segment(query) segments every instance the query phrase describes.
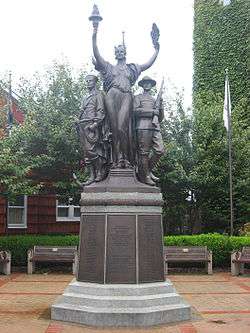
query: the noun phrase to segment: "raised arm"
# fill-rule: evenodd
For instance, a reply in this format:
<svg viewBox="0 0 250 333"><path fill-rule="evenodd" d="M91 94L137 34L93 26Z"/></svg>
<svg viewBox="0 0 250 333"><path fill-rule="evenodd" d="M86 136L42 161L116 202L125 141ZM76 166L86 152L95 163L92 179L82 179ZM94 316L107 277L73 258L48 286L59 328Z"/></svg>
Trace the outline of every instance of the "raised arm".
<svg viewBox="0 0 250 333"><path fill-rule="evenodd" d="M153 55L149 60L149 61L142 65L140 65L141 72L142 71L144 71L151 67L152 65L155 61L158 55L160 46L159 43L159 39L160 33L158 28L156 24L154 23L153 22L151 34L152 41L155 51Z"/></svg>
<svg viewBox="0 0 250 333"><path fill-rule="evenodd" d="M141 65L139 65L142 72L143 71L144 71L151 67L152 65L155 61L157 57L159 52L159 48L157 49L155 49L155 51L151 58L150 57L149 61Z"/></svg>
<svg viewBox="0 0 250 333"><path fill-rule="evenodd" d="M92 42L93 52L96 64L99 66L104 67L106 62L105 61L100 54L97 44L97 27L94 27L93 32L92 38Z"/></svg>

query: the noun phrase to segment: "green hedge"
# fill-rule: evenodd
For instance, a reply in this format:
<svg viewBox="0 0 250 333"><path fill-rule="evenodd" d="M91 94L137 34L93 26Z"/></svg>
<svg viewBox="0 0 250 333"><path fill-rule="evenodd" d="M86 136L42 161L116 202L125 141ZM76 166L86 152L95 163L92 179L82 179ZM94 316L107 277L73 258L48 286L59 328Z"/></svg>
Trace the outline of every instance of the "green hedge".
<svg viewBox="0 0 250 333"><path fill-rule="evenodd" d="M35 245L39 245L64 246L74 246L78 245L78 240L79 240L78 236L72 235L59 235L61 236L56 235L50 236L52 235L17 235L13 236L0 236L0 249L7 250L11 251L12 255L12 265L22 266L27 264L27 251Z"/></svg>
<svg viewBox="0 0 250 333"><path fill-rule="evenodd" d="M242 247L247 245L250 246L250 237L244 236L240 237L236 236L226 236L218 234L200 234L202 235L188 236L168 236L164 238L164 243L169 246L173 245L180 246L186 245L195 246L207 246L213 253L213 266L222 267L229 266L230 262L230 255L232 250L241 249Z"/></svg>
<svg viewBox="0 0 250 333"><path fill-rule="evenodd" d="M250 246L250 237L245 236L239 237L233 236L231 237L218 234L201 234L203 235L189 236L168 236L164 237L164 241L165 245L189 245L206 246L213 251L213 260L214 266L228 266L230 262L230 252L235 249L241 249L241 247L246 245ZM12 265L27 265L27 250L31 248L35 245L39 245L70 246L70 245L74 246L78 245L79 240L78 236L72 235L51 236L39 235L18 235L14 236L0 236L0 249L9 249L12 253Z"/></svg>

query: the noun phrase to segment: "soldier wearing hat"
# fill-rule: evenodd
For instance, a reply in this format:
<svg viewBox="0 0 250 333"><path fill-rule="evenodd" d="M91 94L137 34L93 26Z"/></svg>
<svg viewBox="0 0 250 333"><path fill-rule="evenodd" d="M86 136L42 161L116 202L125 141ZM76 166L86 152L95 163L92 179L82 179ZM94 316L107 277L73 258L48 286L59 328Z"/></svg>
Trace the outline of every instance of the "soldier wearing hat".
<svg viewBox="0 0 250 333"><path fill-rule="evenodd" d="M87 185L95 181L100 181L106 176L107 160L107 149L105 149L105 140L108 132L104 106L104 96L102 92L98 90L96 85L98 80L97 76L93 74L88 74L85 79L89 95L82 100L81 111L79 119L77 123L77 130L79 134L81 144L84 155L84 161L89 171L89 179L82 185Z"/></svg>
<svg viewBox="0 0 250 333"><path fill-rule="evenodd" d="M158 179L152 174L152 170L164 152L163 140L160 131L160 123L164 117L164 112L162 100L160 92L156 100L150 93L152 88L156 85L156 81L147 76L146 76L137 84L143 88L143 93L135 96L134 101L134 112L137 143L138 159L138 176L140 181L153 186Z"/></svg>

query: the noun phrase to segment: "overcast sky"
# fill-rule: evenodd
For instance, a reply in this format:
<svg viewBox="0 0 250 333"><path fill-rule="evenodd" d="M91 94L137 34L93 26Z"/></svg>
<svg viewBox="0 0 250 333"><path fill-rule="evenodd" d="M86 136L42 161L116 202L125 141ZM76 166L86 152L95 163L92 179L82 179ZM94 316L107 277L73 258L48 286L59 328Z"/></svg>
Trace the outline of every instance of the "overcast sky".
<svg viewBox="0 0 250 333"><path fill-rule="evenodd" d="M103 20L99 26L98 40L100 52L106 60L114 63L114 46L122 42L122 31L125 31L125 39L127 47L127 61L140 64L146 62L152 54L153 50L150 34L153 21L157 24L160 30L160 54L154 65L144 74L152 76L159 81L163 75L168 85L173 84L179 89L185 88L185 105L191 105L192 75L192 41L193 19L193 0L156 0L152 1L136 0L15 0L9 1L0 0L1 17L0 22L1 39L0 62L0 76L10 70L13 72L14 85L20 76L28 77L36 71L42 71L54 60L62 61L66 57L76 70L87 63L91 64L92 49L91 44L92 25L88 20L95 2L98 6Z"/></svg>

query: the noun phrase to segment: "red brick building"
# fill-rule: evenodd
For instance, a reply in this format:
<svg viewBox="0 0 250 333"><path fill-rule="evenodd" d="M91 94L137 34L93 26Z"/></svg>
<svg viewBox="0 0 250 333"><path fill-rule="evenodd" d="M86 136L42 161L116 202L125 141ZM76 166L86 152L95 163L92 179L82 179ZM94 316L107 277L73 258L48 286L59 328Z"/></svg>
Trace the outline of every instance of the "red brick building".
<svg viewBox="0 0 250 333"><path fill-rule="evenodd" d="M0 196L0 235L23 234L79 234L80 211L80 207L72 204L60 204L55 195L34 195L32 196L21 196L17 198L15 202L9 202L4 198Z"/></svg>

